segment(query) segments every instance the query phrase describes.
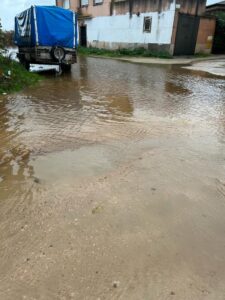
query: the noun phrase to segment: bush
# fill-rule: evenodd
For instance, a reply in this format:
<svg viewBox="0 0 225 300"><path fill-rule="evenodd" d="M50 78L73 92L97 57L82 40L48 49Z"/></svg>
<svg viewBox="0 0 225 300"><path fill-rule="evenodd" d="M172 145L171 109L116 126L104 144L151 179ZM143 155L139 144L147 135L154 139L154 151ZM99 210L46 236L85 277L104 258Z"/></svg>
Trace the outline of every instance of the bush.
<svg viewBox="0 0 225 300"><path fill-rule="evenodd" d="M14 41L13 39L14 35L14 31L10 30L11 31L5 31L3 32L4 38L4 43L5 47L13 47L14 45Z"/></svg>
<svg viewBox="0 0 225 300"><path fill-rule="evenodd" d="M0 21L0 49L4 49L6 47L10 47L14 46L13 38L14 36L14 31L10 30L11 31L4 31L2 30L1 19Z"/></svg>
<svg viewBox="0 0 225 300"><path fill-rule="evenodd" d="M216 28L214 40L213 47L213 53L225 53L225 12L219 12L215 14L216 18Z"/></svg>
<svg viewBox="0 0 225 300"><path fill-rule="evenodd" d="M165 52L156 52L143 48L129 49L125 48L114 50L103 49L99 48L91 47L89 48L79 47L77 52L83 55L95 55L111 57L125 57L123 56L129 57L127 56L134 57L148 57L167 58L172 58L172 57L169 53Z"/></svg>
<svg viewBox="0 0 225 300"><path fill-rule="evenodd" d="M41 77L37 74L28 72L23 66L15 61L14 61L9 58L4 57L0 55L0 94L4 93L5 92L17 91L25 87L33 84L37 82L40 78Z"/></svg>
<svg viewBox="0 0 225 300"><path fill-rule="evenodd" d="M0 49L3 49L4 47L4 34L2 30L1 19L0 22Z"/></svg>

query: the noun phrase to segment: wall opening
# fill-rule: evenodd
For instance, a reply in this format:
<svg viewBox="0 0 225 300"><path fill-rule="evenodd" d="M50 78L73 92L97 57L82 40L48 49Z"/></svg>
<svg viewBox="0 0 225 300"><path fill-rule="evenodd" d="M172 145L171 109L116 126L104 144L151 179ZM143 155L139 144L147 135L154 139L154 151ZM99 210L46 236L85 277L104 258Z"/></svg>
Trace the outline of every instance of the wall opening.
<svg viewBox="0 0 225 300"><path fill-rule="evenodd" d="M152 18L150 17L144 17L143 31L146 32L150 33L151 32L152 22Z"/></svg>
<svg viewBox="0 0 225 300"><path fill-rule="evenodd" d="M82 25L81 27L80 25L80 46L85 47L87 47L87 27L86 25Z"/></svg>
<svg viewBox="0 0 225 300"><path fill-rule="evenodd" d="M80 0L80 6L83 7L88 6L89 2L89 0Z"/></svg>
<svg viewBox="0 0 225 300"><path fill-rule="evenodd" d="M195 52L195 50L197 38L199 28L200 18L199 16L195 16L186 14L179 14L176 36L174 52L174 55L193 55Z"/></svg>
<svg viewBox="0 0 225 300"><path fill-rule="evenodd" d="M95 5L99 5L103 4L103 0L93 0L93 4Z"/></svg>

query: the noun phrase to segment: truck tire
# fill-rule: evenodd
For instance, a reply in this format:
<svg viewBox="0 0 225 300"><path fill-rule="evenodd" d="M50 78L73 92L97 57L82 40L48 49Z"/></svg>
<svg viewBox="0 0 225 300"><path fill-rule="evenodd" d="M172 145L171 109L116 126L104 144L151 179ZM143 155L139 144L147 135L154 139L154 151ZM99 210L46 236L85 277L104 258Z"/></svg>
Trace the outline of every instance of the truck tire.
<svg viewBox="0 0 225 300"><path fill-rule="evenodd" d="M25 69L29 71L30 67L30 65L29 61L27 61L24 57L20 57L19 59L20 63L24 66Z"/></svg>
<svg viewBox="0 0 225 300"><path fill-rule="evenodd" d="M52 46L51 53L51 54L54 60L58 62L60 62L64 59L66 54L64 48L57 46L53 47Z"/></svg>
<svg viewBox="0 0 225 300"><path fill-rule="evenodd" d="M31 70L30 69L30 63L27 61L25 61L24 66L27 71Z"/></svg>

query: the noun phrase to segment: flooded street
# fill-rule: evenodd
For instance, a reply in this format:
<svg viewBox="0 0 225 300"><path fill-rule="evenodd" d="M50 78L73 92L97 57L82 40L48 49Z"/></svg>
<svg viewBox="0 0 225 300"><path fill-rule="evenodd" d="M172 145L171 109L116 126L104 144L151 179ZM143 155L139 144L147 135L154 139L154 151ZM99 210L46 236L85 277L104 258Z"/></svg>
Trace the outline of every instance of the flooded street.
<svg viewBox="0 0 225 300"><path fill-rule="evenodd" d="M141 65L118 61L83 57L70 73L59 77L49 76L36 87L28 88L20 93L0 97L0 299L8 300L21 299L79 299L95 300L112 299L139 300L172 299L206 299L225 300L225 81L223 77L217 77L175 66Z"/></svg>

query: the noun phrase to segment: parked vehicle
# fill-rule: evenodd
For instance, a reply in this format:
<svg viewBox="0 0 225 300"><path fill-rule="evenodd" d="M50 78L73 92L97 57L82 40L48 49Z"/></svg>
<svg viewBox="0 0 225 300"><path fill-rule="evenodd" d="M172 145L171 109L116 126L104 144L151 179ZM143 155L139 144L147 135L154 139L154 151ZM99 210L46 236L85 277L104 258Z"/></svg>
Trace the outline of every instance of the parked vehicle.
<svg viewBox="0 0 225 300"><path fill-rule="evenodd" d="M60 65L62 69L69 70L72 64L76 63L77 59L76 51L77 45L77 16L75 12L54 6L31 6L30 8L19 14L15 18L15 43L18 47L19 51L17 55L21 63L28 69L31 63L38 64L47 64Z"/></svg>

